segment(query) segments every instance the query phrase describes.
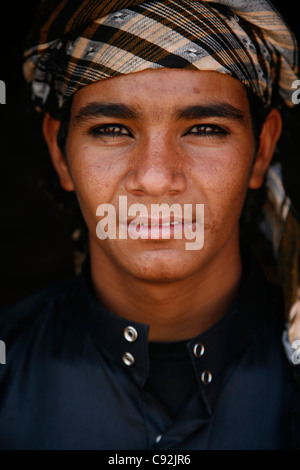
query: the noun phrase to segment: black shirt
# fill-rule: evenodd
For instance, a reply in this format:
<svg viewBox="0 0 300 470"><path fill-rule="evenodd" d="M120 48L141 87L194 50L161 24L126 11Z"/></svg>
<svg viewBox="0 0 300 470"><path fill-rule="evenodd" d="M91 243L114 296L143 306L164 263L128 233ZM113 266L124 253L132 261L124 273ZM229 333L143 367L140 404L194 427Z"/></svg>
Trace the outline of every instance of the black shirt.
<svg viewBox="0 0 300 470"><path fill-rule="evenodd" d="M285 356L281 341L283 325L282 304L277 290L270 286L256 266L252 264L248 271L239 297L224 317L206 332L186 342L164 344L148 342L148 326L121 318L107 311L94 299L90 284L88 270L80 277L50 287L2 311L0 315L0 339L6 343L6 364L0 365L0 449L162 449L286 449L293 446L291 430L298 399L292 379L291 367Z"/></svg>

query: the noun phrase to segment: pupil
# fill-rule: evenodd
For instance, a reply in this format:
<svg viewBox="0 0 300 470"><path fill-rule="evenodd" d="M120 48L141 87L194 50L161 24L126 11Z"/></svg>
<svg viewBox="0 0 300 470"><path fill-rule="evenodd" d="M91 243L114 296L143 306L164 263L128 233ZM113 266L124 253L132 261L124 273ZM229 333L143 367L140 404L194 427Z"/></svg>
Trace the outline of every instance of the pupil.
<svg viewBox="0 0 300 470"><path fill-rule="evenodd" d="M106 132L111 133L113 133L120 132L120 128L116 126L109 126L106 128Z"/></svg>

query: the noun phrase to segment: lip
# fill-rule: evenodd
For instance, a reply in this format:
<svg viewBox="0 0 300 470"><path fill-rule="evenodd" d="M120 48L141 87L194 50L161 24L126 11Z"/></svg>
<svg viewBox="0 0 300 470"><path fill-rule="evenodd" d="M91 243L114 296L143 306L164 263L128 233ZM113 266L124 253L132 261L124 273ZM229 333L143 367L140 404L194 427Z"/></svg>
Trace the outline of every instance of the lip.
<svg viewBox="0 0 300 470"><path fill-rule="evenodd" d="M127 230L130 238L135 238L157 240L181 239L184 238L184 229L187 228L192 231L196 222L189 220L185 220L181 218L170 220L169 218L155 219L135 218L127 221Z"/></svg>
<svg viewBox="0 0 300 470"><path fill-rule="evenodd" d="M174 217L170 216L172 217L158 218L160 219L139 217L128 219L127 224L127 225L131 224L136 225L148 226L149 227L177 225L178 224L185 225L183 224L191 222L180 217Z"/></svg>

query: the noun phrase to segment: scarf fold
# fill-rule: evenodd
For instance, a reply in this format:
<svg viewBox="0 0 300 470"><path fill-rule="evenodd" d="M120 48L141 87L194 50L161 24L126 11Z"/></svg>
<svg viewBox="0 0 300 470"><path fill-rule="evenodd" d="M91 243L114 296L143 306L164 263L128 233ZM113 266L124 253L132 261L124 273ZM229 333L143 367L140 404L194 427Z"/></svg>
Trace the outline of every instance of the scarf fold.
<svg viewBox="0 0 300 470"><path fill-rule="evenodd" d="M36 22L37 26L30 35L25 53L24 73L26 80L32 84L33 96L36 100L36 106L45 107L50 91L55 90L58 107L63 106L64 100L81 88L97 80L147 69L164 67L197 70L209 70L232 75L247 86L268 105L271 101L275 82L281 96L287 104L292 106L292 84L297 78L297 45L294 36L275 9L265 0L244 1L240 0L204 1L178 0L142 1L76 1L65 0L61 2L42 2Z"/></svg>

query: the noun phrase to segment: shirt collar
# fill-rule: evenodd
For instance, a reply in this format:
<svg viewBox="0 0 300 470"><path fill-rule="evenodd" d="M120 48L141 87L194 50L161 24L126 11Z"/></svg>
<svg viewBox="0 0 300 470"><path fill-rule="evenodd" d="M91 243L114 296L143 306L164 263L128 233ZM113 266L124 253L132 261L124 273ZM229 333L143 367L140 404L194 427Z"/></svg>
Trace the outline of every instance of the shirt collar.
<svg viewBox="0 0 300 470"><path fill-rule="evenodd" d="M82 273L78 293L78 305L86 319L89 332L95 343L103 352L126 369L130 370L136 375L143 379L147 377L149 368L148 349L148 338L149 326L145 324L128 320L112 313L104 308L94 297L90 278L89 263L87 262L84 267Z"/></svg>
<svg viewBox="0 0 300 470"><path fill-rule="evenodd" d="M245 270L243 285L237 299L227 313L215 324L209 329L187 342L187 347L196 369L200 385L207 386L214 381L246 346L252 336L254 331L264 320L266 311L270 310L269 301L266 286L267 282L261 270L254 262L251 261ZM90 335L97 346L113 360L132 373L144 384L149 371L148 340L149 327L145 324L127 320L106 310L93 296L89 275L89 266L87 262L82 273L78 291L76 304L87 324Z"/></svg>

